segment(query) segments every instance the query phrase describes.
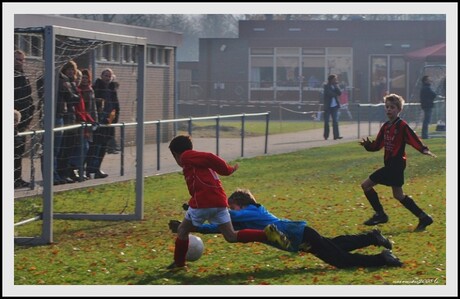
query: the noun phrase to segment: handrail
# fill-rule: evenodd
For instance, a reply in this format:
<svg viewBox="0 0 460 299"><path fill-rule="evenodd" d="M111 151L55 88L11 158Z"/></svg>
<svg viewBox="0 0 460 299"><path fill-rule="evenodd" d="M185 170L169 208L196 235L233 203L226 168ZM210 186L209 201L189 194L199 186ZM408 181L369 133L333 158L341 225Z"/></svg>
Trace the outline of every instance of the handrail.
<svg viewBox="0 0 460 299"><path fill-rule="evenodd" d="M161 125L171 123L188 122L188 131L189 135L192 135L192 121L211 120L216 120L216 155L219 155L220 127L220 119L241 118L241 157L244 157L244 148L245 136L244 129L246 117L265 116L266 127L265 136L264 153L268 153L268 136L269 132L268 128L270 113L270 111L267 112L257 113L248 113L225 115L221 115L201 117L193 117L163 120L145 121L143 125L156 125L157 161L157 170L160 170L160 155L161 133ZM121 149L120 162L120 176L124 176L125 148L124 144L125 136L125 131L126 127L135 126L139 123L136 122L131 122L127 123L103 124L97 124L101 127L120 127L120 145ZM41 143L40 138L36 138L40 134L45 134L46 130L36 130L17 133L20 136L26 136L31 135L31 148L34 149ZM85 128L94 126L90 122L71 125L53 128L54 132L78 129L82 130ZM31 189L35 189L35 167L31 167ZM30 155L31 165L34 166L34 152ZM80 174L82 176L84 165L78 165ZM83 142L79 142L82 146L81 153L83 153ZM81 134L81 138L83 138L83 134Z"/></svg>

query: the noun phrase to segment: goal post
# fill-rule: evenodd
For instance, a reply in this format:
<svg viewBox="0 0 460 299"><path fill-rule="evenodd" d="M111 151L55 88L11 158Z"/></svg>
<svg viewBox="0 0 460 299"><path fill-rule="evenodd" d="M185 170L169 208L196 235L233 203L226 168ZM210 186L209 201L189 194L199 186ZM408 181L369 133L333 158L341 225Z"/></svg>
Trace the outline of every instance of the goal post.
<svg viewBox="0 0 460 299"><path fill-rule="evenodd" d="M43 54L44 60L44 114L49 117L44 117L44 144L47 150L43 151L43 190L42 199L43 203L41 216L42 224L41 235L36 237L15 237L15 244L40 245L53 243L53 219L74 219L97 220L142 220L144 207L143 196L144 183L143 166L145 136L144 125L144 106L146 66L146 53L147 39L143 37L121 35L57 26L47 26L43 27L44 50ZM136 158L137 162L136 169L135 201L134 214L97 214L75 213L53 213L53 188L54 142L55 114L57 89L56 80L57 76L56 63L56 36L62 36L67 38L91 41L114 42L133 45L137 51L137 90L136 129Z"/></svg>

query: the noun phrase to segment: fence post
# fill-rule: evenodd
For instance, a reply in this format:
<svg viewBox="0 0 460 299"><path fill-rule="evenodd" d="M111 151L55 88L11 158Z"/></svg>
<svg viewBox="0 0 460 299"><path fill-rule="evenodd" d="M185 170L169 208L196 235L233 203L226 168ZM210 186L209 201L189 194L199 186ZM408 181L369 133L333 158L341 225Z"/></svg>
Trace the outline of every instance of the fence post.
<svg viewBox="0 0 460 299"><path fill-rule="evenodd" d="M80 182L84 181L84 172L85 152L85 134L87 126L87 124L86 123L82 123L80 127L78 129L80 133L80 153L79 151L80 158L78 168L79 180ZM70 171L74 172L74 168Z"/></svg>
<svg viewBox="0 0 460 299"><path fill-rule="evenodd" d="M34 161L35 151L35 147L37 143L36 138L36 131L33 131L33 134L31 140L31 152L30 156L31 162L30 178L31 176L30 185L30 189L33 190L35 186L35 168ZM26 138L25 136L24 138Z"/></svg>
<svg viewBox="0 0 460 299"><path fill-rule="evenodd" d="M216 155L219 156L219 141L220 125L220 115L218 115L216 119Z"/></svg>
<svg viewBox="0 0 460 299"><path fill-rule="evenodd" d="M192 136L192 117L190 117L188 121L188 132L189 136Z"/></svg>
<svg viewBox="0 0 460 299"><path fill-rule="evenodd" d="M358 126L357 130L357 134L358 134L357 138L360 139L360 116L361 104L358 104L358 110L357 125Z"/></svg>
<svg viewBox="0 0 460 299"><path fill-rule="evenodd" d="M157 143L157 170L160 170L160 144L161 140L160 135L160 120L158 120L157 125L157 137L156 135Z"/></svg>
<svg viewBox="0 0 460 299"><path fill-rule="evenodd" d="M121 160L120 175L123 176L124 174L124 166L125 150L124 152L125 144L125 123L123 122L121 127L120 128L120 140Z"/></svg>
<svg viewBox="0 0 460 299"><path fill-rule="evenodd" d="M242 119L241 138L241 157L244 157L244 145L245 129L245 115L243 112Z"/></svg>
<svg viewBox="0 0 460 299"><path fill-rule="evenodd" d="M265 146L264 153L267 154L268 148L268 141L269 127L269 123L270 111L268 111L266 117L266 122L265 139Z"/></svg>
<svg viewBox="0 0 460 299"><path fill-rule="evenodd" d="M368 113L369 120L368 123L368 136L371 136L371 122L372 120L371 113ZM369 106L369 108L373 109L373 106ZM374 112L373 110L372 112Z"/></svg>

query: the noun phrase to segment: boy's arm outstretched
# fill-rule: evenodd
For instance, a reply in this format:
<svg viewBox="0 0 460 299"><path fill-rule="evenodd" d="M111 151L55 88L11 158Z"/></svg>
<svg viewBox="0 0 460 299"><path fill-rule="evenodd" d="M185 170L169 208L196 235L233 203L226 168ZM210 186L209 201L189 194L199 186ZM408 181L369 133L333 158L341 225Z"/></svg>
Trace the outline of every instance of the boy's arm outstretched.
<svg viewBox="0 0 460 299"><path fill-rule="evenodd" d="M435 158L438 157L434 154L427 148L428 149L424 149L422 152L422 154L431 156L431 157Z"/></svg>
<svg viewBox="0 0 460 299"><path fill-rule="evenodd" d="M369 138L368 136L366 139L362 138L362 139L359 143L360 145L365 147L371 144L372 142Z"/></svg>
<svg viewBox="0 0 460 299"><path fill-rule="evenodd" d="M422 154L432 156L430 157L436 158L436 154L435 156L429 149L420 139L412 129L407 125L404 127L405 133L405 141L415 149L422 153Z"/></svg>
<svg viewBox="0 0 460 299"><path fill-rule="evenodd" d="M378 151L383 148L384 144L384 128L382 125L382 127L379 131L375 140L370 140L367 136L365 140L364 138L358 143L361 145L368 151L370 152L374 152Z"/></svg>
<svg viewBox="0 0 460 299"><path fill-rule="evenodd" d="M364 147L367 151L371 151L372 152L380 150L382 148L383 144L382 142L382 145L378 144L376 140L370 140L369 137L366 137L366 140L364 137L359 143L360 145Z"/></svg>

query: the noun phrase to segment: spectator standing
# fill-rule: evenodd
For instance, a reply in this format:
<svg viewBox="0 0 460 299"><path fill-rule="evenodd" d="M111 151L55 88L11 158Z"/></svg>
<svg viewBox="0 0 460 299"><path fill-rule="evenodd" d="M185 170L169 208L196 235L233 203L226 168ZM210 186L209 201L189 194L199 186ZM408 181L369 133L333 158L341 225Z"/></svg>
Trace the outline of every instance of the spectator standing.
<svg viewBox="0 0 460 299"><path fill-rule="evenodd" d="M323 90L324 102L324 139L326 140L328 139L330 130L329 125L329 118L332 117L333 136L334 140L340 139L344 138L339 135L338 115L339 107L340 109L339 96L341 95L341 91L338 85L338 78L336 74L332 74L328 76L328 82L324 86Z"/></svg>
<svg viewBox="0 0 460 299"><path fill-rule="evenodd" d="M14 52L14 109L18 111L21 115L20 121L18 122L17 127L18 132L23 132L27 130L32 120L35 109L35 106L33 105L32 90L30 82L23 69L25 61L25 53L19 49ZM14 188L30 187L30 184L22 179L22 160L25 150L26 136L15 136L14 161Z"/></svg>
<svg viewBox="0 0 460 299"><path fill-rule="evenodd" d="M69 61L62 66L59 76L58 96L56 106L56 112L55 127L60 127L68 125L74 125L76 122L75 106L79 104L80 98L75 82L75 77L77 70L77 64L73 61ZM67 130L63 131L55 132L54 145L55 163L54 184L71 183L75 182L75 174L72 173L69 167L69 160L72 154L76 136L75 130Z"/></svg>
<svg viewBox="0 0 460 299"><path fill-rule="evenodd" d="M110 127L110 138L108 139L107 146L107 153L110 154L118 154L120 150L120 148L117 144L115 136L115 129L114 127ZM110 90L114 90L118 95L118 90L120 85L119 82L116 81L112 81L111 83L110 81L109 88ZM114 80L115 80L115 76L114 75Z"/></svg>
<svg viewBox="0 0 460 299"><path fill-rule="evenodd" d="M75 82L77 86L77 90L80 96L79 104L75 105L76 121L85 124L94 124L95 121L91 115L87 111L85 103L91 104L95 105L94 92L90 84L91 80L89 70L85 69L83 71L77 70L77 73ZM71 178L78 181L83 181L89 179L83 172L84 165L89 147L89 142L92 141L92 129L85 126L79 129L75 142L72 156L69 161L69 166L73 175Z"/></svg>
<svg viewBox="0 0 460 299"><path fill-rule="evenodd" d="M107 125L118 122L120 108L116 89L114 84L110 84L113 82L114 74L110 68L102 70L101 77L96 80L93 86L96 102L97 109L99 113L98 117L100 124ZM107 143L114 134L114 128L107 126L100 126L94 133L93 142L88 153L87 168L87 176L93 173L95 178L104 178L109 175L105 173L100 169L103 160L107 151Z"/></svg>
<svg viewBox="0 0 460 299"><path fill-rule="evenodd" d="M421 107L424 113L422 128L422 139L429 139L428 133L429 125L431 122L432 111L434 106L434 100L437 95L431 86L432 81L429 76L426 75L422 77L422 85L420 93L420 97Z"/></svg>

